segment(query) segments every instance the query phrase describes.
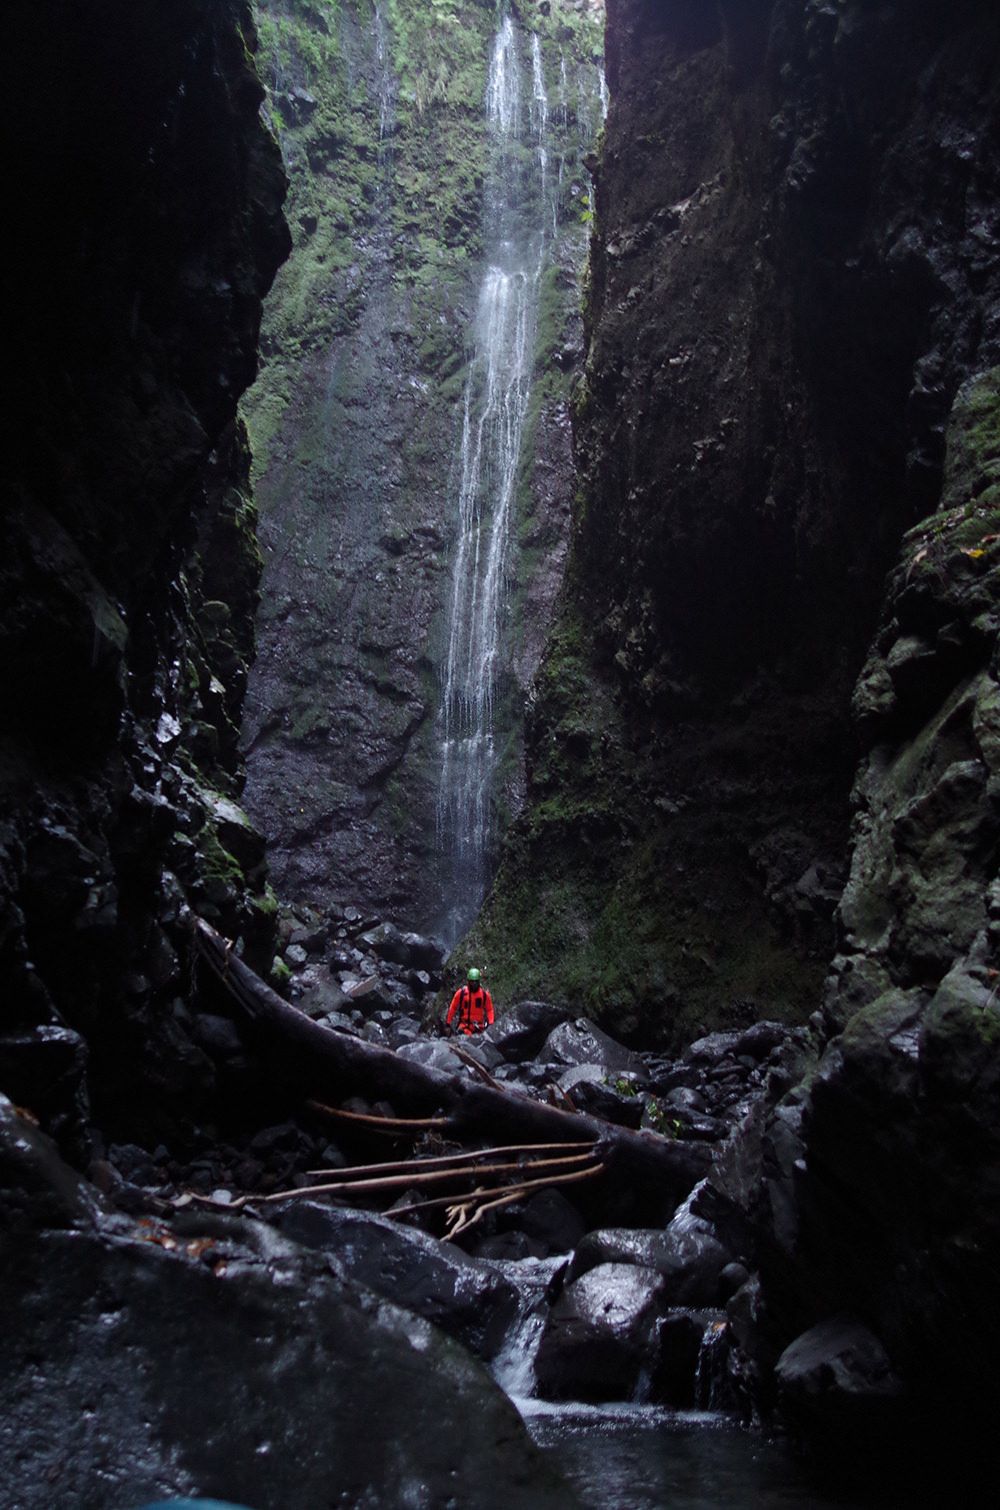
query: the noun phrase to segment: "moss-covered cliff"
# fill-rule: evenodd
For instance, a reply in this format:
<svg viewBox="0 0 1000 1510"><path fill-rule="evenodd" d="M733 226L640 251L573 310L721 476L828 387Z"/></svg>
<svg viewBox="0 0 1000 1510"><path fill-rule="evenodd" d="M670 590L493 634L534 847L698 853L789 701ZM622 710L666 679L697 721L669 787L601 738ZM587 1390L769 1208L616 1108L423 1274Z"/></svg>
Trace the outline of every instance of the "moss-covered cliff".
<svg viewBox="0 0 1000 1510"><path fill-rule="evenodd" d="M270 902L264 890L263 842L238 807L237 731L253 641L252 622L260 565L248 488L249 453L235 403L254 374L261 302L286 248L284 180L275 144L260 124L253 17L240 0L121 1L92 14L58 2L19 8L6 33L10 75L2 107L20 147L10 166L18 223L6 330L14 385L0 571L0 676L5 714L0 749L0 1085L58 1128L82 1116L88 1091L106 1127L195 1106L212 1081L212 1063L194 1046L185 998L190 964L188 908L213 917L262 964L270 958Z"/></svg>
<svg viewBox="0 0 1000 1510"><path fill-rule="evenodd" d="M254 442L266 564L259 627L260 652L248 712L249 803L270 840L276 884L286 892L319 900L347 896L430 927L440 922L441 880L435 849L441 663L457 515L455 497L462 404L483 262L489 148L483 107L492 42L501 11L492 0L262 0L259 11L271 110L291 180L290 219L296 246L268 304L262 374L245 407ZM586 245L587 178L581 163L600 122L600 7L583 0L517 7L530 94L529 37L538 34L548 103L553 225L536 331L537 375L524 450L507 674L513 686L500 738L511 741L499 803L502 814L520 803L520 702L535 667L561 573L572 487L567 392L580 351L578 280Z"/></svg>
<svg viewBox="0 0 1000 1510"><path fill-rule="evenodd" d="M752 5L617 0L608 6L610 113L595 176L596 210L585 378L577 399L575 431L581 478L569 583L556 636L540 676L529 733L530 798L473 946L499 982L575 1001L621 1028L677 1037L734 1012L808 1013L834 943L833 912L844 878L850 786L858 750L848 707L900 536L940 499L945 425L961 383L997 359L996 19L979 5Z"/></svg>

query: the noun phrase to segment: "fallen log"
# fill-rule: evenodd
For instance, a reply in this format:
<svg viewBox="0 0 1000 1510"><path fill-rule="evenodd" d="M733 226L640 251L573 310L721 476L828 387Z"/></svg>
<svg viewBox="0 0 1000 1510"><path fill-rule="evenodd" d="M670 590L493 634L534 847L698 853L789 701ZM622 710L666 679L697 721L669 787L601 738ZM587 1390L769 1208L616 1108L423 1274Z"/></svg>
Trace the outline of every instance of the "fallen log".
<svg viewBox="0 0 1000 1510"><path fill-rule="evenodd" d="M486 1085L463 1074L450 1075L398 1056L392 1051L317 1024L274 991L234 953L233 945L201 918L194 919L196 949L273 1056L279 1049L286 1064L315 1093L328 1098L332 1086L349 1095L383 1098L419 1119L433 1118L435 1126L457 1137L505 1138L512 1142L597 1142L606 1180L638 1186L666 1207L676 1206L708 1171L712 1156L707 1146L668 1139L649 1131L632 1131L594 1116L547 1105L519 1092Z"/></svg>

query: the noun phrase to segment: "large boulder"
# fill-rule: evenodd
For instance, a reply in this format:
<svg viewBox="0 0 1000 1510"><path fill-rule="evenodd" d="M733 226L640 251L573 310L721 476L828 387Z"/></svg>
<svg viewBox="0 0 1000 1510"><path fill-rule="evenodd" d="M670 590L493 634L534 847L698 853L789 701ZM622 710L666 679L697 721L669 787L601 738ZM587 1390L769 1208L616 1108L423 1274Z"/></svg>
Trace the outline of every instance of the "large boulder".
<svg viewBox="0 0 1000 1510"><path fill-rule="evenodd" d="M621 1228L604 1229L587 1233L575 1251L569 1276L573 1281L601 1266L637 1266L661 1275L665 1303L675 1306L714 1306L722 1299L720 1285L722 1273L733 1257L722 1243L712 1223L692 1212L693 1192L664 1230Z"/></svg>
<svg viewBox="0 0 1000 1510"><path fill-rule="evenodd" d="M0 1099L0 1219L8 1236L0 1290L5 1319L0 1347L0 1445L6 1501L28 1510L64 1505L127 1505L184 1495L229 1499L266 1510L295 1505L444 1505L570 1507L575 1501L532 1446L512 1406L468 1354L424 1320L332 1273L328 1260L252 1220L188 1212L168 1223L113 1214L9 1103Z"/></svg>
<svg viewBox="0 0 1000 1510"><path fill-rule="evenodd" d="M657 1322L665 1310L664 1279L653 1269L617 1263L604 1263L568 1285L550 1313L536 1359L536 1386L541 1398L595 1401L631 1398L642 1373L653 1365L657 1349Z"/></svg>
<svg viewBox="0 0 1000 1510"><path fill-rule="evenodd" d="M585 1018L578 1018L573 1021L562 1023L549 1034L538 1056L541 1060L571 1066L592 1064L601 1066L606 1074L615 1071L641 1071L643 1067L639 1056L626 1048Z"/></svg>
<svg viewBox="0 0 1000 1510"><path fill-rule="evenodd" d="M484 1036L499 1049L504 1059L510 1062L520 1062L533 1057L542 1047L551 1032L570 1017L565 1008L542 1002L526 1001L514 1005L500 1016Z"/></svg>
<svg viewBox="0 0 1000 1510"><path fill-rule="evenodd" d="M450 1244L441 1242L417 1230L369 1212L295 1200L273 1218L282 1232L301 1244L328 1254L338 1273L434 1323L487 1361L497 1353L518 1310L518 1292L492 1268L478 1262Z"/></svg>

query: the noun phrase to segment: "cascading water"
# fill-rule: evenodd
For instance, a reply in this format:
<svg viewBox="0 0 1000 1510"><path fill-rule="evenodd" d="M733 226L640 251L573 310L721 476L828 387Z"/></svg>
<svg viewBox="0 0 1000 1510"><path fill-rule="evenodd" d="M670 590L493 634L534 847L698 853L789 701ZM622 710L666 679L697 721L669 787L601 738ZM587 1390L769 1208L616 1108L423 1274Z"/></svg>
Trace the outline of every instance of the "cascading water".
<svg viewBox="0 0 1000 1510"><path fill-rule="evenodd" d="M386 140L393 130L396 120L396 79L392 66L388 31L382 5L376 0L374 8L375 64L375 82L379 107L379 149L380 161L384 157Z"/></svg>
<svg viewBox="0 0 1000 1510"><path fill-rule="evenodd" d="M486 891L491 845L491 798L498 757L495 718L503 681L503 644L511 534L522 442L530 395L539 284L552 222L548 198L548 105L538 38L531 45L531 90L525 89L524 39L504 6L493 45L485 104L491 143L491 170L486 202L487 265L479 295L472 360L464 395L457 507L458 525L441 717L441 769L437 817L438 839L448 878L446 914L440 931L452 943L472 918Z"/></svg>

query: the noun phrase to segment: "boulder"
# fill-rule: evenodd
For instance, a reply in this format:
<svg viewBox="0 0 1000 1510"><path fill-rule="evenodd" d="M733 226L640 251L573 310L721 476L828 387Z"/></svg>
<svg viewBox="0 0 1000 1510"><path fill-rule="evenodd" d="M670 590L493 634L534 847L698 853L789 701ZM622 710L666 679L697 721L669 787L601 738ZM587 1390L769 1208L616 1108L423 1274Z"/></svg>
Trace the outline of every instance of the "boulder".
<svg viewBox="0 0 1000 1510"><path fill-rule="evenodd" d="M720 1275L734 1257L721 1242L712 1223L692 1211L693 1191L664 1230L620 1228L590 1232L582 1240L574 1254L569 1276L574 1280L601 1265L635 1265L650 1269L663 1276L665 1303L676 1306L715 1306L721 1298Z"/></svg>
<svg viewBox="0 0 1000 1510"><path fill-rule="evenodd" d="M568 1066L594 1064L601 1065L606 1073L617 1070L642 1071L641 1057L626 1048L585 1018L579 1018L572 1021L563 1023L550 1032L538 1057L546 1062L554 1062Z"/></svg>
<svg viewBox="0 0 1000 1510"><path fill-rule="evenodd" d="M873 1442L902 1425L904 1410L903 1388L880 1340L857 1319L845 1314L820 1322L794 1340L781 1354L775 1367L779 1404L784 1419L803 1437L817 1437L827 1447L855 1445L859 1438Z"/></svg>
<svg viewBox="0 0 1000 1510"><path fill-rule="evenodd" d="M368 1015L380 1010L392 1010L394 1003L394 995L390 983L377 975L371 975L343 988L351 1004L358 1007Z"/></svg>
<svg viewBox="0 0 1000 1510"><path fill-rule="evenodd" d="M65 1505L132 1504L191 1495L254 1505L406 1505L460 1503L504 1510L513 1503L567 1510L576 1502L531 1443L516 1412L479 1365L437 1328L331 1272L328 1259L245 1217L191 1212L164 1223L115 1214L6 1100L0 1100L0 1219L12 1237L0 1280L4 1322L0 1376L0 1445L6 1501L29 1510Z"/></svg>
<svg viewBox="0 0 1000 1510"><path fill-rule="evenodd" d="M519 1262L524 1259L538 1259L546 1257L547 1245L529 1237L525 1232L515 1230L494 1235L480 1241L473 1250L474 1257L478 1258L504 1262Z"/></svg>
<svg viewBox="0 0 1000 1510"><path fill-rule="evenodd" d="M272 1219L285 1235L312 1249L328 1254L338 1273L434 1323L485 1360L495 1357L518 1310L518 1292L495 1271L448 1243L441 1242L416 1229L364 1211L298 1201L280 1209Z"/></svg>
<svg viewBox="0 0 1000 1510"><path fill-rule="evenodd" d="M411 964L410 952L399 930L392 923L384 922L358 936L356 942L362 948L371 952L379 958L401 966Z"/></svg>
<svg viewBox="0 0 1000 1510"><path fill-rule="evenodd" d="M471 1073L450 1049L446 1041L438 1039L419 1039L396 1049L399 1058L408 1059L449 1075Z"/></svg>
<svg viewBox="0 0 1000 1510"><path fill-rule="evenodd" d="M402 942L409 953L405 963L417 971L428 972L433 975L439 974L443 965L446 951L443 945L438 941L413 932L407 932L402 935Z"/></svg>
<svg viewBox="0 0 1000 1510"><path fill-rule="evenodd" d="M304 988L296 998L298 1008L314 1019L333 1014L343 1013L351 1005L348 996L334 980L327 977L314 974L310 972L304 972L299 978Z"/></svg>
<svg viewBox="0 0 1000 1510"><path fill-rule="evenodd" d="M214 1059L224 1061L239 1059L243 1057L245 1050L241 1036L235 1024L229 1018L207 1013L200 1013L195 1018L192 1033L193 1042Z"/></svg>
<svg viewBox="0 0 1000 1510"><path fill-rule="evenodd" d="M735 1056L740 1050L738 1046L745 1035L735 1030L709 1034L693 1042L685 1052L684 1057L688 1062L704 1067L714 1066L727 1056Z"/></svg>
<svg viewBox="0 0 1000 1510"><path fill-rule="evenodd" d="M558 1189L541 1189L518 1210L516 1225L535 1245L542 1245L543 1255L571 1253L585 1233L585 1224L577 1208Z"/></svg>
<svg viewBox="0 0 1000 1510"><path fill-rule="evenodd" d="M663 1278L652 1269L605 1262L569 1284L549 1314L536 1360L536 1387L541 1398L598 1401L631 1398L642 1372L650 1367L657 1350L657 1323L665 1307Z"/></svg>
<svg viewBox="0 0 1000 1510"><path fill-rule="evenodd" d="M622 1126L637 1129L641 1124L645 1103L633 1090L626 1094L617 1088L615 1082L607 1083L602 1079L584 1079L577 1082L573 1088L572 1099L579 1110Z"/></svg>
<svg viewBox="0 0 1000 1510"><path fill-rule="evenodd" d="M566 1009L542 1002L527 1001L515 1004L502 1014L483 1036L498 1048L503 1058L510 1062L520 1062L534 1057L540 1050L553 1029L570 1019Z"/></svg>
<svg viewBox="0 0 1000 1510"><path fill-rule="evenodd" d="M457 1048L474 1059L488 1071L492 1071L500 1066L503 1062L499 1051L495 1045L487 1040L486 1032L470 1036L459 1034L449 1039L443 1040L453 1049Z"/></svg>

